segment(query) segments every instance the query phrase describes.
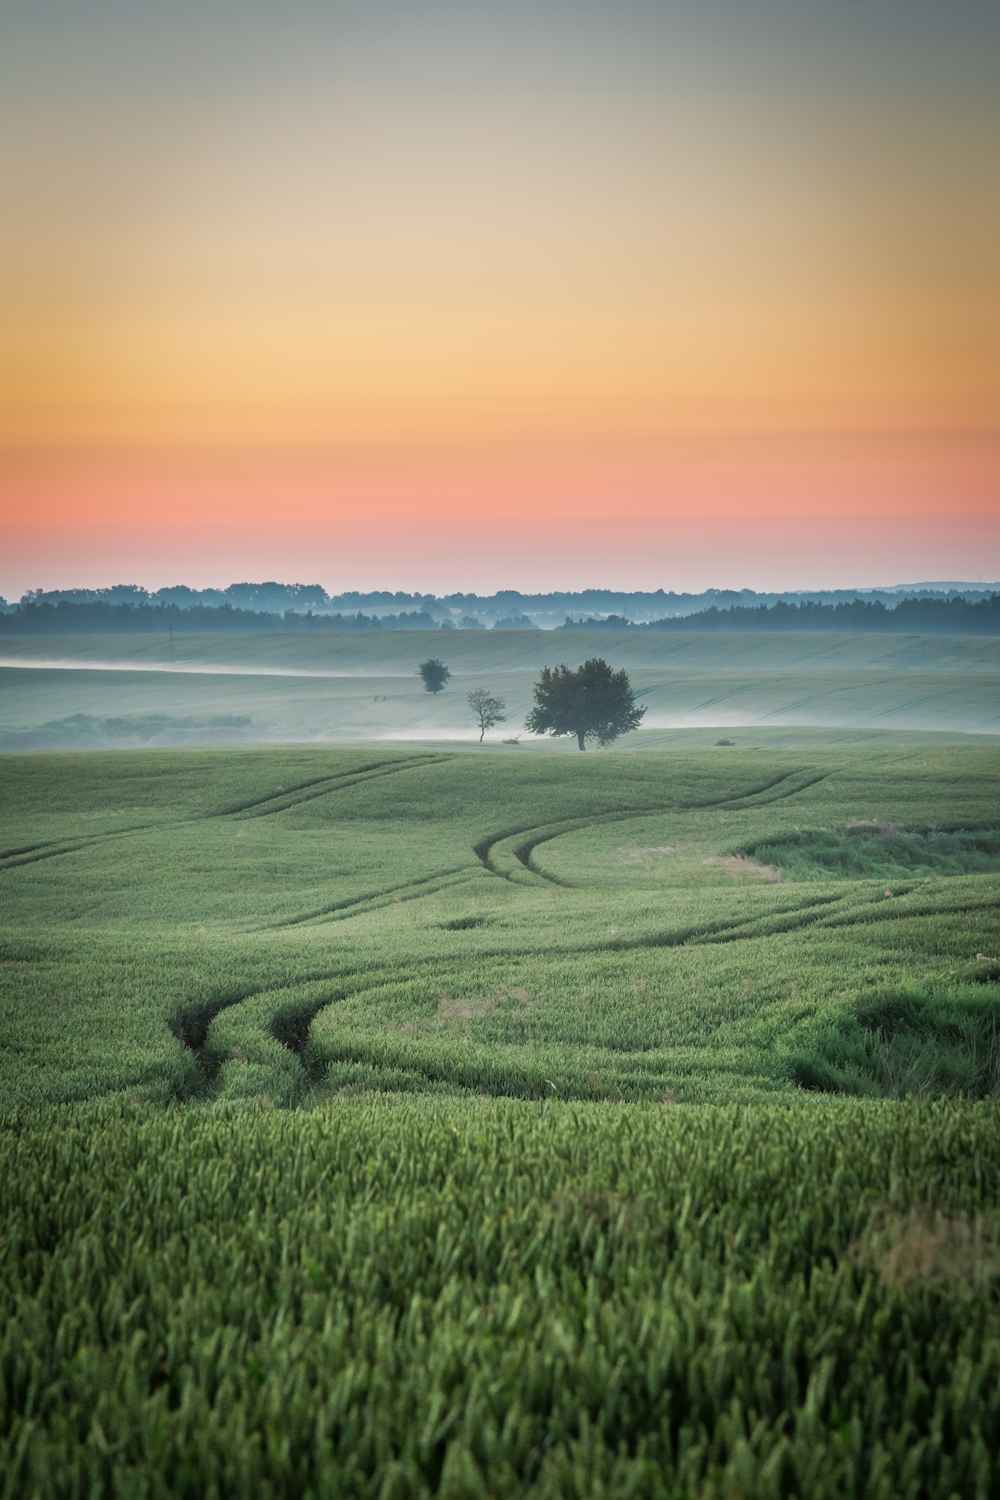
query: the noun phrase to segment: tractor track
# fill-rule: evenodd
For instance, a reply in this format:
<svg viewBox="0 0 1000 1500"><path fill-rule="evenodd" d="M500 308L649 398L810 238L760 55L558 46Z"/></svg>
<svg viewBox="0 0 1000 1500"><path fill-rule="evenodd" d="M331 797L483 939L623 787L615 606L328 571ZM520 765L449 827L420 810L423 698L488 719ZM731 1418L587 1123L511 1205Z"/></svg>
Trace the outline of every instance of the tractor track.
<svg viewBox="0 0 1000 1500"><path fill-rule="evenodd" d="M564 819L556 823L531 825L488 837L473 846L473 852L490 873L509 880L516 878L514 874L496 869L493 852L498 845L529 835L510 851L525 871L549 883L566 888L574 888L573 883L547 873L532 862L533 851L539 846L569 833L655 815L714 808L725 808L735 811L767 806L795 795L825 780L832 772L817 773L802 781L803 768L776 776L753 790L734 797L697 802L673 802L585 817ZM771 796L765 795L794 779L796 784Z"/></svg>
<svg viewBox="0 0 1000 1500"><path fill-rule="evenodd" d="M397 762L377 763L331 777L313 779L289 790L271 794L267 797L188 819L132 825L92 835L82 835L74 839L51 840L40 844L0 852L0 872L52 858L76 853L139 833L170 832L243 816L262 817L284 812L321 797L403 771L436 764L449 757L439 756L409 756ZM281 806L268 806L277 801Z"/></svg>
<svg viewBox="0 0 1000 1500"><path fill-rule="evenodd" d="M363 913L356 909L372 910L399 900L417 899L453 884L458 884L479 872L476 867L463 865L393 886L342 900L295 917L287 918L259 930L280 930L326 920L343 920Z"/></svg>
<svg viewBox="0 0 1000 1500"><path fill-rule="evenodd" d="M407 756L399 761L364 766L335 777L318 778L290 789L210 815L212 819L245 816L260 817L274 815L329 794L409 769L417 769L437 764L449 757L443 755L431 756ZM268 804L280 803L277 807Z"/></svg>
<svg viewBox="0 0 1000 1500"><path fill-rule="evenodd" d="M964 916L997 909L993 900L952 906L923 903L909 907L901 904L909 890L844 911L835 910L850 900L850 894L817 896L754 921L704 923L638 937L539 947L489 946L478 951L479 959L538 960L565 958L567 952L598 955L760 940L812 927L833 931L881 922L936 916ZM266 1025L265 1032L300 1058L311 1083L316 1084L332 1059L311 1055L311 1024L329 1006L393 983L405 984L418 977L443 977L454 974L461 957L454 955L409 960L404 966L363 964L349 969L320 970L300 975L284 984L260 986L217 1001L202 1002L176 1017L169 1026L176 1039L201 1061L209 1084L223 1061L209 1046L211 1024L217 1016L252 999L268 995L279 996L309 984L328 984L334 992L276 1013Z"/></svg>

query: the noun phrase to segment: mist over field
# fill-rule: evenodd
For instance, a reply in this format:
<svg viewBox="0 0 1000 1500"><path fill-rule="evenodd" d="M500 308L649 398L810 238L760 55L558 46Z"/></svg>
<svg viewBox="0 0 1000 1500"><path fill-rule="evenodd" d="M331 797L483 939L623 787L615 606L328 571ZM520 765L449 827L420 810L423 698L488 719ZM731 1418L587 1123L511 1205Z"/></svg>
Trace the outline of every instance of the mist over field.
<svg viewBox="0 0 1000 1500"><path fill-rule="evenodd" d="M482 687L505 698L507 722L487 734L485 744L513 751L563 750L567 744L524 735L523 725L540 667L598 656L625 670L646 713L642 727L619 742L619 748L649 749L714 744L723 731L740 730L739 744L784 744L789 736L882 743L901 736L1000 736L1000 641L994 638L910 637L809 633L688 633L681 635L470 630L435 636L432 653L425 632L338 634L200 635L12 639L0 645L0 746L7 750L297 741L321 743L408 740L473 746L479 737L465 699L468 691ZM440 657L453 673L443 692L427 694L416 668L430 653Z"/></svg>

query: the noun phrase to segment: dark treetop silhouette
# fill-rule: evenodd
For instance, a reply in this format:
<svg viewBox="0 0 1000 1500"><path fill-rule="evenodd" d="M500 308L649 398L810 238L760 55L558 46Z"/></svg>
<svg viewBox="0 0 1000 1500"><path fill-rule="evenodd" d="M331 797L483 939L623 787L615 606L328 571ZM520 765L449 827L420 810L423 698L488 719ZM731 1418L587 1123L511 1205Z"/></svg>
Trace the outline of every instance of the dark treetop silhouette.
<svg viewBox="0 0 1000 1500"><path fill-rule="evenodd" d="M424 682L425 688L428 692L436 693L442 690L451 674L449 669L440 661L432 658L422 663L417 669Z"/></svg>
<svg viewBox="0 0 1000 1500"><path fill-rule="evenodd" d="M525 729L534 734L550 733L554 736L576 734L581 752L585 749L585 738L596 738L601 746L610 745L619 735L638 728L646 709L636 705L628 677L624 669L614 673L603 659L593 658L574 671L563 664L553 669L546 667L534 689L535 706L525 720Z"/></svg>

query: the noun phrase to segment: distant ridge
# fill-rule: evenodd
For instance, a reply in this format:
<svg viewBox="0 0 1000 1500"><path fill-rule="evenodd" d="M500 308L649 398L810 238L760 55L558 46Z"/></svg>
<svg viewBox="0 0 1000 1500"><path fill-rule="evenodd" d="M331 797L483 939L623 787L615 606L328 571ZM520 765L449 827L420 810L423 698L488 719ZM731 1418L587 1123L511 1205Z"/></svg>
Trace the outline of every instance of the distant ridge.
<svg viewBox="0 0 1000 1500"><path fill-rule="evenodd" d="M491 595L458 592L439 596L429 593L384 590L328 592L321 584L283 583L273 581L233 583L223 589L196 589L179 584L150 591L134 583L87 589L28 590L15 605L0 599L0 613L24 618L33 608L87 605L169 611L172 618L185 614L184 627L192 629L198 610L229 611L229 617L249 614L287 619L343 617L343 628L365 628L373 618L385 624L395 618L399 629L454 625L458 628L497 627L549 629L561 627L566 619L618 616L636 624L693 615L714 607L719 610L811 602L818 605L852 604L855 600L895 607L902 596L948 599L958 594L970 602L985 600L1000 589L1000 583L944 582L890 585L882 588L766 591L709 588L697 593L659 589L626 591L596 588L573 591L527 592L503 589ZM202 628L253 628L250 622L230 618L228 627L218 615L219 625Z"/></svg>
<svg viewBox="0 0 1000 1500"><path fill-rule="evenodd" d="M962 635L1000 635L1000 590L914 587L907 591L826 591L780 595L710 589L697 596L669 592L617 594L604 590L528 595L506 590L488 597L466 594L444 596L380 592L329 596L319 585L237 584L224 591L171 588L152 594L134 584L99 590L33 591L0 614L0 636L33 636L284 631L323 631L584 630L644 631L653 630L819 630Z"/></svg>
<svg viewBox="0 0 1000 1500"><path fill-rule="evenodd" d="M958 582L937 581L881 586L867 592L874 593L891 593L921 591L949 592L956 591L994 592L1000 590L1000 582L989 583L980 581L974 583L970 581Z"/></svg>

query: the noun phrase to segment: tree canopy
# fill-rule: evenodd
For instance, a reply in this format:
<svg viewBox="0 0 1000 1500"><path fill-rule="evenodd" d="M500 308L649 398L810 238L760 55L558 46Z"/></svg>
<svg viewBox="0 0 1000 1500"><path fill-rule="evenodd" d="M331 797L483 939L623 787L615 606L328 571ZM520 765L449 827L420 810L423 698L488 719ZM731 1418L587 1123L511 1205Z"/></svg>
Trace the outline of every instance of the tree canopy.
<svg viewBox="0 0 1000 1500"><path fill-rule="evenodd" d="M433 693L440 692L451 675L450 671L440 660L431 658L419 665L418 673L423 679L426 691Z"/></svg>
<svg viewBox="0 0 1000 1500"><path fill-rule="evenodd" d="M506 706L504 698L492 696L484 689L480 688L469 692L466 697L469 706L481 729L480 743L482 743L485 732L499 723L507 722L503 711Z"/></svg>
<svg viewBox="0 0 1000 1500"><path fill-rule="evenodd" d="M638 728L646 709L637 705L625 669L614 672L603 659L593 658L574 671L564 665L543 668L541 679L534 687L535 706L525 720L525 728L533 734L576 735L580 750L584 751L586 738L596 738L601 746L610 745L619 735Z"/></svg>

